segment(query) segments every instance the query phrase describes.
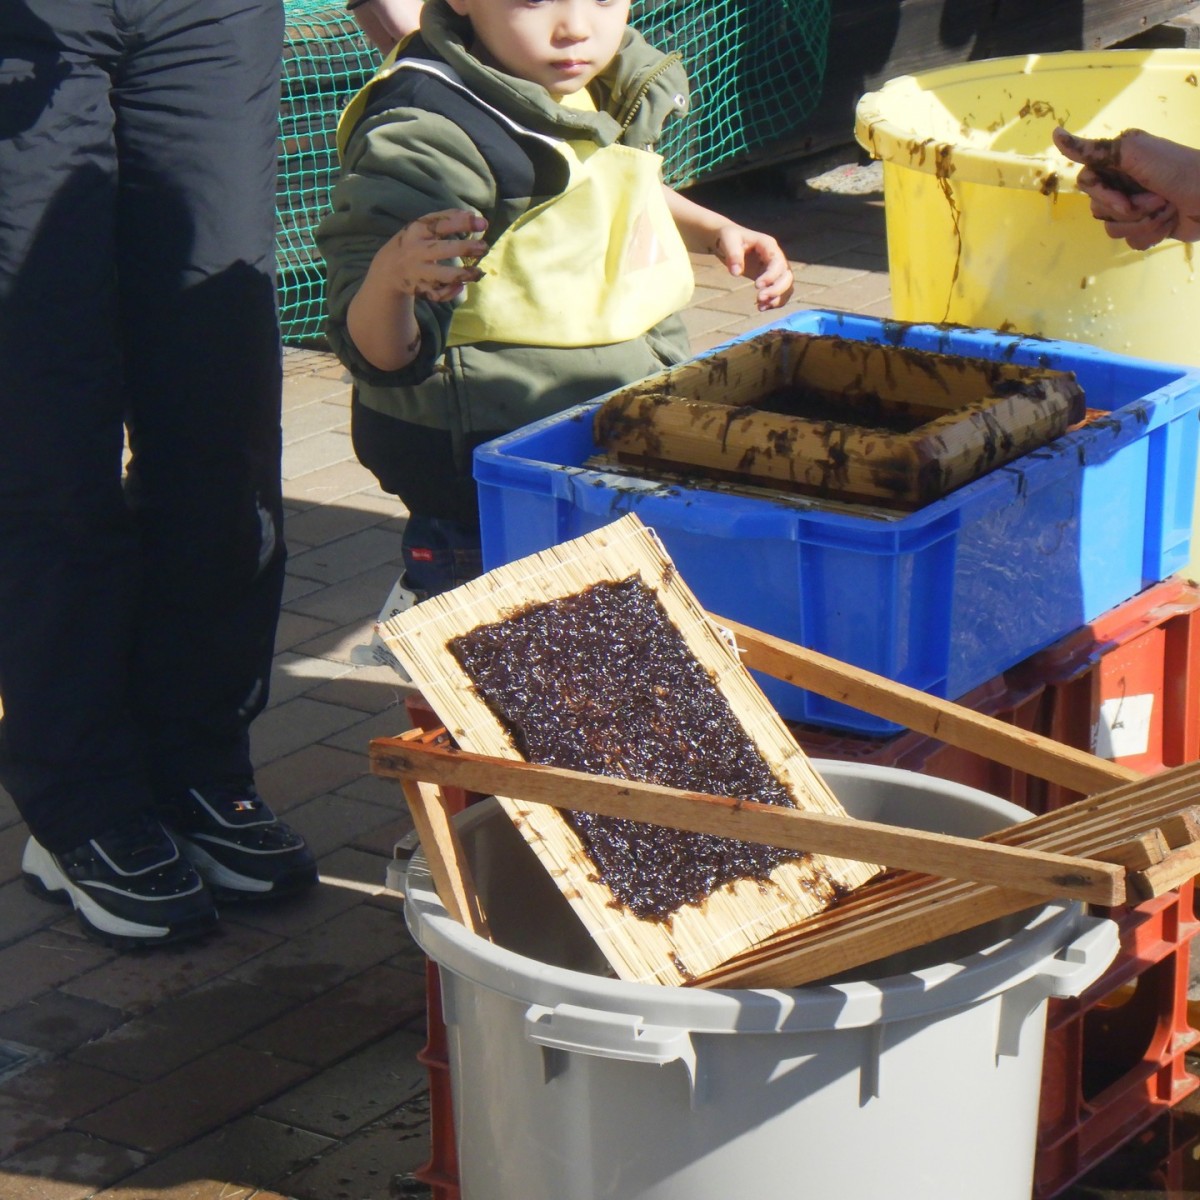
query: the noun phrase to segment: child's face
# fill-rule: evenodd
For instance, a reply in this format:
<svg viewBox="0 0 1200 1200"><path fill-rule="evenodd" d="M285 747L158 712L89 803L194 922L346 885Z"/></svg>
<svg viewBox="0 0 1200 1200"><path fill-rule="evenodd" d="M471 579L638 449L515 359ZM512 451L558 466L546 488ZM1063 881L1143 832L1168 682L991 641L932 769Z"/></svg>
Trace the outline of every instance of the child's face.
<svg viewBox="0 0 1200 1200"><path fill-rule="evenodd" d="M581 90L606 68L618 52L628 19L630 0L448 0L453 10L471 20L478 54L507 73L537 83L555 95L567 95Z"/></svg>

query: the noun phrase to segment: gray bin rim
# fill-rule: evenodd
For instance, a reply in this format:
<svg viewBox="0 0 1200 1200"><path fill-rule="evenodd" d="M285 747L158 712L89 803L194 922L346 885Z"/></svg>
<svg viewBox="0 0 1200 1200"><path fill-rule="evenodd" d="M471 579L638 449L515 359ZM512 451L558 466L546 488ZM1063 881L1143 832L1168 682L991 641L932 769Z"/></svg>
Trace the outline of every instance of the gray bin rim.
<svg viewBox="0 0 1200 1200"><path fill-rule="evenodd" d="M571 970L536 960L480 938L450 917L438 898L424 856L419 848L409 861L404 886L406 923L422 951L442 968L507 997L551 1009L558 1007L651 1018L656 1026L672 1025L701 1033L775 1033L854 1028L921 1017L966 1006L1027 984L1031 1005L1049 996L1078 996L1100 977L1119 950L1118 929L1114 921L1089 915L1075 902L1032 903L1021 928L968 955L902 974L785 989L709 989L642 984ZM896 768L813 759L821 774L919 780L923 790L964 798L997 814L999 826L1030 818L1029 811L974 788ZM508 819L493 798L468 808L455 819L464 834L482 822Z"/></svg>

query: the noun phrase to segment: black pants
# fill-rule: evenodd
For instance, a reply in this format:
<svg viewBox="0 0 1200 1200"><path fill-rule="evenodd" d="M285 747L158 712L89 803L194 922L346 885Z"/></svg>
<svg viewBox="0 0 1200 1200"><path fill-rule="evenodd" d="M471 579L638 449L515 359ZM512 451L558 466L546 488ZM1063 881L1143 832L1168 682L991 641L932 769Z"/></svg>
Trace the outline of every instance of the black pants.
<svg viewBox="0 0 1200 1200"><path fill-rule="evenodd" d="M248 725L265 703L284 564L280 483L280 357L273 260L276 139L283 22L281 0L3 0L0 4L0 701L0 776L34 835L52 850L69 849L171 790L250 774ZM127 425L132 458L122 479L122 436Z"/></svg>

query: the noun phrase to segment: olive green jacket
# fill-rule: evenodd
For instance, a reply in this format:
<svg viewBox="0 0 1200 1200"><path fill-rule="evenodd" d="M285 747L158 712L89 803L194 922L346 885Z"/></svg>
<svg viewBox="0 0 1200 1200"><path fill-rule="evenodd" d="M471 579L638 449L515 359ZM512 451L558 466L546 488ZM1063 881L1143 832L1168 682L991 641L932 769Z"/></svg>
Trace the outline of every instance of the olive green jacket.
<svg viewBox="0 0 1200 1200"><path fill-rule="evenodd" d="M366 112L345 139L341 177L316 239L328 269L328 336L333 349L355 378L361 402L377 411L456 435L510 430L643 377L690 356L681 318L673 316L640 337L620 344L568 349L492 343L446 347L453 304L416 301L422 341L417 359L399 372L379 372L358 353L345 327L347 310L378 249L410 220L448 208L476 209L488 220L487 240L494 241L521 213L556 194L566 183L562 157L539 139L510 131L450 86L419 70L403 69L370 84ZM664 56L629 29L616 60L590 87L596 113L561 106L544 88L483 65L465 47L470 28L441 0L426 0L421 31L400 53L445 62L476 96L526 129L552 137L653 149L666 119L687 109L687 81L676 56ZM586 297L563 296L563 304L586 303Z"/></svg>

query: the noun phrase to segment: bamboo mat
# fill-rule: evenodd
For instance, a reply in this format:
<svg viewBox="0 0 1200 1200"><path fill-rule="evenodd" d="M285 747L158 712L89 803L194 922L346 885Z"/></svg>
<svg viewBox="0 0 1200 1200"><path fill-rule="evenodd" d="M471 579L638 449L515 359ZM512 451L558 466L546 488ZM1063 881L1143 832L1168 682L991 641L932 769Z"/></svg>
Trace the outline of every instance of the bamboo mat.
<svg viewBox="0 0 1200 1200"><path fill-rule="evenodd" d="M736 652L685 585L658 540L632 513L593 533L497 569L453 591L436 596L382 624L378 631L461 749L503 758L522 758L502 720L493 713L447 645L450 641L539 605L578 595L594 585L636 579L653 593L690 652L724 698L747 738L798 808L841 816L845 812L741 663ZM698 903L680 907L664 921L640 919L620 903L598 875L577 834L558 809L500 797L501 804L592 935L619 977L629 981L681 984L696 980L829 906L837 892L858 887L879 872L873 865L816 855L778 865L767 880L745 879L723 886Z"/></svg>

